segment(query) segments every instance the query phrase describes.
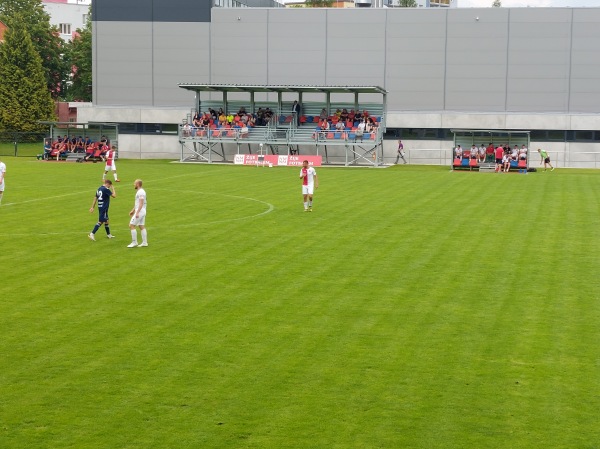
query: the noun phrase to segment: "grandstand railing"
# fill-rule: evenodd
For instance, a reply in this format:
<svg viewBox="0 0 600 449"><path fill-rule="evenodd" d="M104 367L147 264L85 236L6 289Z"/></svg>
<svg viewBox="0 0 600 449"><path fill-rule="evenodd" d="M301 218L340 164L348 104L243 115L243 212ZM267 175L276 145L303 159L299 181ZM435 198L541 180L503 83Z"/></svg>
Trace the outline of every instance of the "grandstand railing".
<svg viewBox="0 0 600 449"><path fill-rule="evenodd" d="M297 127L293 121L288 123L284 126L279 126L279 119L275 115L273 120L266 126L248 127L230 127L226 128L196 127L186 124L179 125L179 140L182 147L181 161L196 161L213 162L213 155L218 155L222 160L226 161L224 144L233 144L237 146L236 153L240 154L242 150L242 145L248 145L248 152L252 152L251 145L266 145L274 155L279 153L279 147L285 147L287 154L292 154L301 146L313 147L317 155L323 155L327 164L329 157L327 147L345 147L345 165L355 165L361 163L371 165L379 165L383 163L382 144L383 128L379 127L373 132L365 133L361 136L351 130L317 130L312 127Z"/></svg>

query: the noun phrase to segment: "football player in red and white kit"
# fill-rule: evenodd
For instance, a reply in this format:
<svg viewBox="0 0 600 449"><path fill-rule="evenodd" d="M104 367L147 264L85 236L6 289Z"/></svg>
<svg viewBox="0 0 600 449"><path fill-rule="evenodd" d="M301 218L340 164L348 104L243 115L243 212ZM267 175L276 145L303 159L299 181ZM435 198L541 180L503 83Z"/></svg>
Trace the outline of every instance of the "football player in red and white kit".
<svg viewBox="0 0 600 449"><path fill-rule="evenodd" d="M116 168L116 164L114 159L116 155L116 147L112 146L106 153L105 158L106 163L105 166L105 170L102 179L104 181L109 170L112 170L115 182L121 182L118 178Z"/></svg>
<svg viewBox="0 0 600 449"><path fill-rule="evenodd" d="M318 188L318 180L316 172L314 167L309 167L308 160L304 160L299 176L302 180L302 191L304 203L304 208L305 212L312 212L312 206L314 189Z"/></svg>

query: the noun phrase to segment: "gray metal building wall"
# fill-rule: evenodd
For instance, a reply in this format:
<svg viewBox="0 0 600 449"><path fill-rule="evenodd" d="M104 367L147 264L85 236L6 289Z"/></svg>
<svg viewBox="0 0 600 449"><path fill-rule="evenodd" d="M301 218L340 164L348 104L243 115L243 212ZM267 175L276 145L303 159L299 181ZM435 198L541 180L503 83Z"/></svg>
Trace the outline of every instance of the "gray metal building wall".
<svg viewBox="0 0 600 449"><path fill-rule="evenodd" d="M212 8L210 22L206 21L206 9L178 9L178 5L163 9L159 0L154 0L154 10L136 15L128 8L129 13L119 16L116 0L96 0L94 29L94 102L99 105L191 106L191 95L176 87L179 82L378 85L388 89L389 111L429 111L591 113L600 112L600 12L600 8L496 8L474 9L300 9ZM137 11L143 11L146 0L135 0Z"/></svg>

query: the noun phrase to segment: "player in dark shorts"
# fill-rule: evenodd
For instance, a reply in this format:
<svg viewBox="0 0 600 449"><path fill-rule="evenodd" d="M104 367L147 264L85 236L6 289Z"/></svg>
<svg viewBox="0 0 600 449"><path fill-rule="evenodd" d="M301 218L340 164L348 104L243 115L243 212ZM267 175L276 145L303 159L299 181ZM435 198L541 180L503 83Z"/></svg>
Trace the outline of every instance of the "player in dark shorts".
<svg viewBox="0 0 600 449"><path fill-rule="evenodd" d="M97 224L94 227L92 231L88 236L90 240L95 241L95 234L103 223L104 224L106 233L108 239L114 238L114 236L110 233L108 212L110 204L110 199L116 197L116 193L111 181L109 180L104 180L104 184L98 188L95 194L93 203L90 209L90 213L92 213L97 203L99 216Z"/></svg>
<svg viewBox="0 0 600 449"><path fill-rule="evenodd" d="M547 166L551 166L551 171L555 170L550 161L550 159L548 154L545 150L539 149L537 150L541 157L540 165L541 165L543 161L544 167L544 171L546 171L547 167Z"/></svg>

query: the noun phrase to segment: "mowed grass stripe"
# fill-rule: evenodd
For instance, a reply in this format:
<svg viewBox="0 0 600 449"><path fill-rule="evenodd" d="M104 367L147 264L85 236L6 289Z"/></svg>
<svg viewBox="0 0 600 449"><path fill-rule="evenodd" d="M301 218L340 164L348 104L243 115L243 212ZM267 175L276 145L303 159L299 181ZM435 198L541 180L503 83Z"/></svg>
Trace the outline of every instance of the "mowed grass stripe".
<svg viewBox="0 0 600 449"><path fill-rule="evenodd" d="M560 171L523 176L455 173L436 167L400 167L386 170L318 169L321 180L313 214L303 214L297 169L257 169L250 167L183 166L159 162L122 161L121 178L172 179L149 184L151 248L127 250L126 217L134 195L128 179L111 209L119 241L88 242L84 233L94 222L87 210L98 181L90 180L91 192L51 216L54 228L81 223L82 235L45 239L5 238L16 259L7 282L10 293L0 306L0 323L8 338L0 346L7 357L0 363L6 427L0 437L6 446L101 447L563 447L592 445L598 436L593 424L599 400L592 394L597 383L598 285L595 279L597 236L586 225L593 224L598 184L592 172ZM246 196L273 204L276 210L259 218L206 225L207 218L264 210L263 206L236 202L218 194ZM83 186L99 166L54 166L56 182L65 178ZM28 219L38 223L50 210L27 208ZM29 171L26 183L42 187L51 170L38 179ZM82 274L45 268L72 266L74 260ZM569 221L570 235L556 228ZM15 216L8 230L19 227Z"/></svg>

